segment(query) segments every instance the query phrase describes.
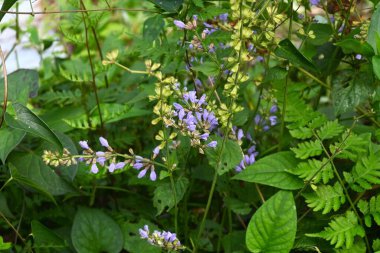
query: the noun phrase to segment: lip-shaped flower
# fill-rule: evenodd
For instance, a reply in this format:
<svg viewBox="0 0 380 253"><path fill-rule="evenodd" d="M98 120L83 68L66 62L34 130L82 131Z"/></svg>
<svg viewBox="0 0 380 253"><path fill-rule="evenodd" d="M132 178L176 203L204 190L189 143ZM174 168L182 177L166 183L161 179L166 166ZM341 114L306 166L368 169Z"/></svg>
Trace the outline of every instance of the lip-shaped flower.
<svg viewBox="0 0 380 253"><path fill-rule="evenodd" d="M183 22L179 20L174 20L174 22L173 22L175 26L176 26L181 29L186 29L186 24Z"/></svg>
<svg viewBox="0 0 380 253"><path fill-rule="evenodd" d="M108 142L104 137L100 137L99 140L102 146L108 148L109 146Z"/></svg>
<svg viewBox="0 0 380 253"><path fill-rule="evenodd" d="M96 164L97 163L93 163L91 167L91 173L96 174L100 171L99 170Z"/></svg>
<svg viewBox="0 0 380 253"><path fill-rule="evenodd" d="M90 149L89 145L88 145L87 141L79 141L79 146L80 144L81 148L88 150L86 149Z"/></svg>

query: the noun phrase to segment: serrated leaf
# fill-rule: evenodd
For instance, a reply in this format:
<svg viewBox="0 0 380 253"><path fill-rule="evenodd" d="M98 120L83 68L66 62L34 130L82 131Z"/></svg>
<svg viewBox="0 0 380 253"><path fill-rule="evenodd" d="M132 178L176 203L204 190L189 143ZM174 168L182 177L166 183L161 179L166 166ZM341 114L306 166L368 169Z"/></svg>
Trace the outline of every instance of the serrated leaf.
<svg viewBox="0 0 380 253"><path fill-rule="evenodd" d="M368 141L363 138L351 132L346 132L342 134L342 136L341 141L333 144L329 147L331 153L336 153L338 146L339 148L339 152L337 156L336 157L340 158L349 159L353 161L355 161L361 157L361 156L367 152L368 142Z"/></svg>
<svg viewBox="0 0 380 253"><path fill-rule="evenodd" d="M297 228L297 219L296 208L292 193L287 191L279 191L265 202L254 214L249 223L246 234L246 244L250 252L281 253L289 253L293 245Z"/></svg>
<svg viewBox="0 0 380 253"><path fill-rule="evenodd" d="M111 253L119 253L123 247L123 234L118 224L111 218L99 209L92 209L81 207L77 212L74 218L71 234L72 243L77 252L86 253L104 252Z"/></svg>
<svg viewBox="0 0 380 253"><path fill-rule="evenodd" d="M321 140L331 139L332 138L337 136L341 133L343 132L344 128L343 126L339 124L337 120L333 120L335 121L329 121L324 124L318 131L317 129L317 134Z"/></svg>
<svg viewBox="0 0 380 253"><path fill-rule="evenodd" d="M12 129L7 127L4 127L0 129L0 159L4 164L7 157L12 150L21 142L25 135L25 131L20 130L16 129Z"/></svg>
<svg viewBox="0 0 380 253"><path fill-rule="evenodd" d="M324 184L328 183L330 179L334 178L334 173L331 165L327 158L323 158L322 161L314 159L308 159L307 161L299 163L297 167L290 171L294 174L297 175L305 181L310 181L311 179L313 184L318 183L322 181Z"/></svg>
<svg viewBox="0 0 380 253"><path fill-rule="evenodd" d="M329 227L325 228L325 230L321 232L313 234L306 234L307 236L314 237L318 237L323 238L329 241L331 245L335 245L335 248L340 248L344 246L348 249L352 247L354 240L355 236L359 236L363 238L365 233L364 229L359 225L356 215L353 211L348 211L345 216L336 217L334 220L329 223Z"/></svg>
<svg viewBox="0 0 380 253"><path fill-rule="evenodd" d="M321 155L321 154L323 150L321 145L319 141L317 140L314 141L304 142L298 144L297 148L291 148L291 150L295 153L297 158L304 159L306 159L310 157Z"/></svg>
<svg viewBox="0 0 380 253"><path fill-rule="evenodd" d="M351 248L347 249L348 248L339 249L335 249L335 252L338 253L366 253L367 250L365 242L362 240L358 240L356 241L355 241Z"/></svg>
<svg viewBox="0 0 380 253"><path fill-rule="evenodd" d="M322 210L322 214L327 214L332 210L337 211L341 205L345 203L346 199L344 194L343 189L338 182L333 186L327 185L323 185L317 186L316 190L314 190L314 193L304 193L305 200L309 207L314 209L312 211L318 211Z"/></svg>
<svg viewBox="0 0 380 253"><path fill-rule="evenodd" d="M271 186L287 190L293 190L302 188L304 184L303 184L302 180L288 172L297 166L298 161L291 152L279 152L265 157L257 161L238 174L233 177L232 179L240 180L248 182L253 182Z"/></svg>
<svg viewBox="0 0 380 253"><path fill-rule="evenodd" d="M67 243L53 231L49 229L42 224L36 220L31 221L32 233L34 240L34 247L37 248L51 248L57 250L62 249L67 247Z"/></svg>
<svg viewBox="0 0 380 253"><path fill-rule="evenodd" d="M14 103L13 106L16 114L15 119L8 114L6 114L5 119L8 126L12 128L19 129L37 136L50 142L54 144L59 148L62 149L62 145L58 138L52 130L36 115L26 107L19 103Z"/></svg>
<svg viewBox="0 0 380 253"><path fill-rule="evenodd" d="M212 140L216 140L218 144L217 144L216 148L206 148L206 152L205 152L210 164L214 169L218 169L217 174L222 175L232 169L237 165L238 165L243 158L243 153L240 146L234 141L227 139L225 142L224 146L222 145L223 141L223 138L216 136L209 139Z"/></svg>
<svg viewBox="0 0 380 253"><path fill-rule="evenodd" d="M289 131L292 136L293 137L299 139L307 139L312 137L313 136L313 132L311 128L307 127L301 127L299 128L298 128L290 130Z"/></svg>
<svg viewBox="0 0 380 253"><path fill-rule="evenodd" d="M161 214L165 209L167 206L167 211L168 211L181 201L187 189L189 182L187 178L183 177L175 181L176 197L176 202L175 202L173 190L170 183L166 183L159 186L154 190L153 204L157 209L157 215Z"/></svg>
<svg viewBox="0 0 380 253"><path fill-rule="evenodd" d="M376 196L372 197L369 202L364 200L360 200L357 205L360 211L361 212L362 212L364 216L364 220L367 227L371 227L372 225L372 216L376 224L380 226L380 195Z"/></svg>
<svg viewBox="0 0 380 253"><path fill-rule="evenodd" d="M311 72L315 73L317 68L316 68L312 62L303 55L299 51L292 43L289 39L284 39L279 43L277 48L275 50L275 54L279 57L284 58L288 60L294 65L305 69Z"/></svg>

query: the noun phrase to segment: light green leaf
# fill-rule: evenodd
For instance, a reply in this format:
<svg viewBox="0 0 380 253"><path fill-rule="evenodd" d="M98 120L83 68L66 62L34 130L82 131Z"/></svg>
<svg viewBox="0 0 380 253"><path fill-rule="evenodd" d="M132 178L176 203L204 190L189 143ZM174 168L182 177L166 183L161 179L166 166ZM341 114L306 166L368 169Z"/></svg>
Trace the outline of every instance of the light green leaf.
<svg viewBox="0 0 380 253"><path fill-rule="evenodd" d="M376 40L376 34L379 34L380 36L380 5L377 5L375 10L372 14L371 16L371 20L370 25L368 31L368 36L367 41L372 47L375 51L377 49ZM380 54L379 50L376 54Z"/></svg>
<svg viewBox="0 0 380 253"><path fill-rule="evenodd" d="M14 103L13 106L16 114L15 119L8 114L7 113L5 118L8 126L12 128L23 130L46 140L54 144L59 148L62 149L62 145L58 138L52 130L36 115L26 107L19 103Z"/></svg>
<svg viewBox="0 0 380 253"><path fill-rule="evenodd" d="M197 66L193 66L192 69L201 72L207 76L215 76L219 74L220 70L220 69L219 65L214 62L205 62L202 64Z"/></svg>
<svg viewBox="0 0 380 253"><path fill-rule="evenodd" d="M378 55L374 56L372 58L373 71L377 78L380 79L380 56Z"/></svg>
<svg viewBox="0 0 380 253"><path fill-rule="evenodd" d="M297 158L303 159L307 159L307 158L320 155L323 152L322 147L318 139L314 141L304 142L298 144L297 148L291 148L291 150L295 153Z"/></svg>
<svg viewBox="0 0 380 253"><path fill-rule="evenodd" d="M333 120L335 121L329 121L324 124L317 132L317 134L321 140L322 140L330 139L337 136L344 131L344 127L338 123L338 120Z"/></svg>
<svg viewBox="0 0 380 253"><path fill-rule="evenodd" d="M209 139L212 140L216 140L218 144L217 144L216 148L206 148L206 155L209 161L209 163L213 168L218 169L218 174L221 175L229 171L239 164L243 158L243 153L239 145L234 141L226 139L224 146L222 144L224 139L216 136Z"/></svg>
<svg viewBox="0 0 380 253"><path fill-rule="evenodd" d="M299 189L303 187L303 181L296 176L288 172L297 166L298 161L294 157L293 152L281 152L269 155L257 161L232 178L235 179L240 180L248 182L253 182L271 186L287 190L292 190Z"/></svg>
<svg viewBox="0 0 380 253"><path fill-rule="evenodd" d="M12 246L12 244L8 242L6 244L3 240L3 238L0 234L0 250L7 250L11 248Z"/></svg>
<svg viewBox="0 0 380 253"><path fill-rule="evenodd" d="M292 248L295 238L297 227L297 219L296 208L292 193L287 191L279 191L264 203L256 212L251 219L248 226L246 234L246 244L250 252L259 253L259 252L272 253L289 253Z"/></svg>
<svg viewBox="0 0 380 253"><path fill-rule="evenodd" d="M179 9L183 3L183 0L148 0L158 6L160 8L166 11L167 12L174 13L178 12Z"/></svg>
<svg viewBox="0 0 380 253"><path fill-rule="evenodd" d="M166 183L159 186L154 190L153 204L157 209L157 215L161 214L165 209L167 206L167 211L168 211L181 201L185 193L189 183L188 179L184 177L183 177L175 181L176 197L176 202L175 202L173 190L170 183Z"/></svg>
<svg viewBox="0 0 380 253"><path fill-rule="evenodd" d="M10 152L21 142L25 135L25 132L21 130L8 128L9 127L4 127L0 129L0 158L3 163L5 163L5 161Z"/></svg>
<svg viewBox="0 0 380 253"><path fill-rule="evenodd" d="M31 221L32 233L34 240L34 247L39 248L51 248L57 250L67 247L67 243L54 232L46 227L38 221L36 220Z"/></svg>
<svg viewBox="0 0 380 253"><path fill-rule="evenodd" d="M104 252L111 253L119 253L123 247L123 234L118 224L111 218L99 209L79 208L74 218L71 234L72 243L77 252L86 253L100 253Z"/></svg>

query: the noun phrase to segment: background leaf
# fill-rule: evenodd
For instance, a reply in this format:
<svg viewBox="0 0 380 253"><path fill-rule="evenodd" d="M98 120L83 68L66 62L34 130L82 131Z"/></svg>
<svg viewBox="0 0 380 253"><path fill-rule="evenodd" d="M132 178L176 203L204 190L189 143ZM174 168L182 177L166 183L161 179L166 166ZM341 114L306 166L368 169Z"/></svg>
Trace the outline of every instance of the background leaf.
<svg viewBox="0 0 380 253"><path fill-rule="evenodd" d="M77 252L86 253L100 253L104 252L111 253L119 253L123 247L123 234L118 224L107 215L100 210L96 209L83 208L79 208L75 216L72 228L71 235L73 245Z"/></svg>
<svg viewBox="0 0 380 253"><path fill-rule="evenodd" d="M5 118L8 126L13 128L23 130L29 133L33 134L46 140L54 144L62 150L62 145L60 141L53 131L36 115L26 107L19 103L14 103L13 105L16 115L15 119L8 114L7 113Z"/></svg>
<svg viewBox="0 0 380 253"><path fill-rule="evenodd" d="M9 10L18 0L4 0L3 5L2 3L1 11L4 11L0 13L0 21L2 20L6 13L5 12Z"/></svg>
<svg viewBox="0 0 380 253"><path fill-rule="evenodd" d="M173 12L178 12L178 10L181 6L183 4L183 0L149 0L153 3L162 9L168 12L175 13Z"/></svg>
<svg viewBox="0 0 380 253"><path fill-rule="evenodd" d="M371 16L371 20L370 25L368 31L368 35L367 42L372 46L375 51L377 50L376 41L376 34L380 35L380 6L378 3L376 7L376 8L372 15ZM377 52L377 54L380 54L380 52Z"/></svg>
<svg viewBox="0 0 380 253"><path fill-rule="evenodd" d="M256 212L251 219L248 226L246 234L246 245L251 252L280 253L289 253L293 245L295 238L297 227L297 219L296 208L292 193L287 191L279 191L264 203Z"/></svg>
<svg viewBox="0 0 380 253"><path fill-rule="evenodd" d="M297 166L298 162L297 160L291 152L279 152L265 157L257 161L232 178L235 179L240 180L248 182L253 182L271 186L276 187L281 189L292 190L299 189L303 187L303 181L296 176L291 174L288 172Z"/></svg>
<svg viewBox="0 0 380 253"><path fill-rule="evenodd" d="M34 239L34 247L41 248L52 248L57 250L61 250L67 246L67 243L54 232L46 227L38 221L34 219L31 223L33 237Z"/></svg>
<svg viewBox="0 0 380 253"><path fill-rule="evenodd" d="M3 163L5 163L5 161L10 152L21 142L25 135L25 132L21 130L4 127L0 129L0 158Z"/></svg>

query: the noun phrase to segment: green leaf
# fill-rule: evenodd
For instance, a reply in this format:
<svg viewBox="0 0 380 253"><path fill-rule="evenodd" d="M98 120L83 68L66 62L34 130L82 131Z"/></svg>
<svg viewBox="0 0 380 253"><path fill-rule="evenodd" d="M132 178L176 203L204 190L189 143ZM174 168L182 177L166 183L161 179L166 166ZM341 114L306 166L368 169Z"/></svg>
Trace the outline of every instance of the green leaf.
<svg viewBox="0 0 380 253"><path fill-rule="evenodd" d="M29 98L37 96L39 83L39 79L38 72L35 70L24 69L20 69L8 75L8 101L14 102L18 102L22 104L26 104ZM4 79L1 79L0 84L0 97L3 98L4 96Z"/></svg>
<svg viewBox="0 0 380 253"><path fill-rule="evenodd" d="M333 32L331 25L327 24L317 23L311 23L307 25L310 27L305 27L304 29L309 31L313 31L315 38L309 38L307 39L307 43L309 43L313 45L320 45L324 44L329 41L332 36Z"/></svg>
<svg viewBox="0 0 380 253"><path fill-rule="evenodd" d="M220 70L219 65L214 62L205 62L202 64L197 66L193 66L192 69L197 71L201 72L207 76L215 76L219 74Z"/></svg>
<svg viewBox="0 0 380 253"><path fill-rule="evenodd" d="M178 12L179 9L183 3L183 0L148 0L158 6L160 8L167 12L174 13Z"/></svg>
<svg viewBox="0 0 380 253"><path fill-rule="evenodd" d="M0 21L2 20L6 13L18 0L4 0L3 4L2 5L1 10L2 12L0 14Z"/></svg>
<svg viewBox="0 0 380 253"><path fill-rule="evenodd" d="M10 152L21 142L25 135L25 132L21 130L4 127L0 129L0 158L3 163L5 163L5 161Z"/></svg>
<svg viewBox="0 0 380 253"><path fill-rule="evenodd" d="M334 44L342 48L343 52L346 54L356 53L361 54L365 56L370 56L374 55L374 50L371 46L371 45L366 42L364 42L364 43L358 40L350 38L341 41Z"/></svg>
<svg viewBox="0 0 380 253"><path fill-rule="evenodd" d="M367 41L372 47L376 52L377 46L376 39L376 35L379 34L380 36L380 5L377 5L375 10L371 16L371 20L368 31L368 36ZM380 54L379 50L376 54Z"/></svg>
<svg viewBox="0 0 380 253"><path fill-rule="evenodd" d="M322 210L322 214L327 214L332 210L337 211L340 207L346 200L345 195L341 186L337 181L333 186L327 185L323 185L317 186L313 193L306 193L302 196L304 196L309 207L314 209L312 211L318 211Z"/></svg>
<svg viewBox="0 0 380 253"><path fill-rule="evenodd" d="M329 223L329 227L325 228L325 230L321 232L313 234L306 234L307 236L312 237L318 237L323 238L330 241L331 245L335 245L335 248L339 248L344 246L349 250L353 245L355 236L359 236L363 238L365 233L364 229L358 224L357 218L353 211L348 211L345 216L336 217L333 221Z"/></svg>
<svg viewBox="0 0 380 253"><path fill-rule="evenodd" d="M158 37L162 31L165 25L165 23L161 15L156 15L154 16L149 18L145 20L143 27L143 36L144 40L153 42L154 40L158 38Z"/></svg>
<svg viewBox="0 0 380 253"><path fill-rule="evenodd" d="M372 249L373 247L374 253L379 253L380 251L380 239L375 239L373 242Z"/></svg>
<svg viewBox="0 0 380 253"><path fill-rule="evenodd" d="M32 153L24 154L16 153L9 156L9 162L13 165L11 169L12 177L17 181L21 183L36 189L36 190L44 192L46 195L46 191L50 195L62 195L71 192L73 192L73 188L57 174L54 170L49 167L42 161L41 157L37 156Z"/></svg>
<svg viewBox="0 0 380 253"><path fill-rule="evenodd" d="M317 132L317 134L321 140L331 139L332 138L337 136L341 133L343 132L344 128L343 126L339 124L337 120L333 120L335 121L329 121L324 124Z"/></svg>
<svg viewBox="0 0 380 253"><path fill-rule="evenodd" d="M246 244L249 250L256 253L262 252L269 253L289 253L292 248L295 238L297 227L297 219L296 208L292 193L287 191L279 191L264 203L256 212L251 219L248 226L246 234Z"/></svg>
<svg viewBox="0 0 380 253"><path fill-rule="evenodd" d="M297 148L291 148L291 150L295 153L297 158L304 159L306 159L313 156L317 156L321 154L323 150L319 140L314 140L316 141L303 142L298 144Z"/></svg>
<svg viewBox="0 0 380 253"><path fill-rule="evenodd" d="M311 179L313 184L318 183L322 181L324 184L328 183L330 179L334 178L334 173L331 165L327 158L323 158L322 160L312 159L308 159L307 161L299 163L298 166L291 170L289 171L292 173L299 176L301 178L305 181L310 181Z"/></svg>
<svg viewBox="0 0 380 253"><path fill-rule="evenodd" d="M189 183L188 179L184 177L183 177L175 181L176 197L176 202L175 202L173 190L170 183L166 183L159 186L154 190L153 204L157 209L157 215L161 214L165 209L167 206L167 211L168 211L181 201L185 193Z"/></svg>
<svg viewBox="0 0 380 253"><path fill-rule="evenodd" d="M367 227L371 227L372 225L372 216L376 224L380 226L380 194L376 196L372 197L369 202L364 200L360 200L357 205L359 209L363 214L364 216L364 220Z"/></svg>
<svg viewBox="0 0 380 253"><path fill-rule="evenodd" d="M123 234L118 224L110 217L100 210L96 209L92 209L81 207L77 212L74 218L71 234L72 243L77 252L86 253L100 253L104 252L111 253L119 253L123 247Z"/></svg>
<svg viewBox="0 0 380 253"><path fill-rule="evenodd" d="M307 127L302 127L294 129L293 129L289 131L292 136L293 137L299 139L307 139L312 137L313 136L313 132L311 128Z"/></svg>
<svg viewBox="0 0 380 253"><path fill-rule="evenodd" d="M289 39L284 39L279 43L277 48L275 50L275 54L279 57L284 58L288 60L294 65L305 69L311 72L316 72L316 68L314 64L308 59L298 51L298 50L292 43Z"/></svg>
<svg viewBox="0 0 380 253"><path fill-rule="evenodd" d="M13 106L16 114L15 119L8 114L7 113L5 118L8 126L12 128L23 130L46 140L54 144L59 148L62 149L62 145L58 138L50 128L36 115L26 107L19 103L14 103Z"/></svg>
<svg viewBox="0 0 380 253"><path fill-rule="evenodd" d="M3 238L0 234L0 250L7 250L11 248L12 246L12 244L8 242L6 244L3 240Z"/></svg>
<svg viewBox="0 0 380 253"><path fill-rule="evenodd" d="M372 61L373 69L374 73L379 80L380 78L380 56L378 55L372 57Z"/></svg>
<svg viewBox="0 0 380 253"><path fill-rule="evenodd" d="M15 219L14 215L12 213L9 209L6 197L5 196L1 191L0 194L0 213L1 213L6 217L8 217L12 219Z"/></svg>
<svg viewBox="0 0 380 253"><path fill-rule="evenodd" d="M139 234L139 229L144 227L143 226L147 224L151 232L157 229L158 229L155 225L148 221L144 219L142 219L135 223L129 221L125 222L121 225L121 227L124 237L124 244L123 248L128 252L133 253L158 253L162 252L160 248L156 246L149 244L146 240L142 240Z"/></svg>
<svg viewBox="0 0 380 253"><path fill-rule="evenodd" d="M253 182L271 186L287 190L293 190L302 188L304 184L303 184L302 180L288 172L297 166L298 161L294 157L293 153L288 151L286 152L281 152L269 155L257 161L238 174L232 178L235 179L244 181L249 182Z"/></svg>
<svg viewBox="0 0 380 253"><path fill-rule="evenodd" d="M218 174L221 175L229 171L239 164L243 158L243 153L239 145L234 141L226 139L224 146L222 148L223 138L217 136L209 139L216 140L218 144L217 144L216 148L206 148L206 155L209 161L209 163L213 168L218 169Z"/></svg>
<svg viewBox="0 0 380 253"><path fill-rule="evenodd" d="M336 248L335 253L366 253L367 251L366 245L364 241L362 239L360 240L355 241L351 248L347 249L348 248L337 249Z"/></svg>
<svg viewBox="0 0 380 253"><path fill-rule="evenodd" d="M352 70L343 70L336 74L332 82L333 86L332 95L335 114L338 115L353 109L360 104L366 101L367 98L371 95L372 91L373 77L372 72L355 72Z"/></svg>
<svg viewBox="0 0 380 253"><path fill-rule="evenodd" d="M345 159L349 159L353 161L357 161L358 159L362 157L363 154L367 153L368 143L368 141L361 136L359 136L351 132L344 132L341 137L341 141L330 145L330 152L333 154L337 152L337 148L339 147L339 151L337 156L336 157Z"/></svg>
<svg viewBox="0 0 380 253"><path fill-rule="evenodd" d="M58 250L67 247L67 243L53 231L49 229L36 220L31 221L32 233L34 240L34 247L39 248L52 248Z"/></svg>

